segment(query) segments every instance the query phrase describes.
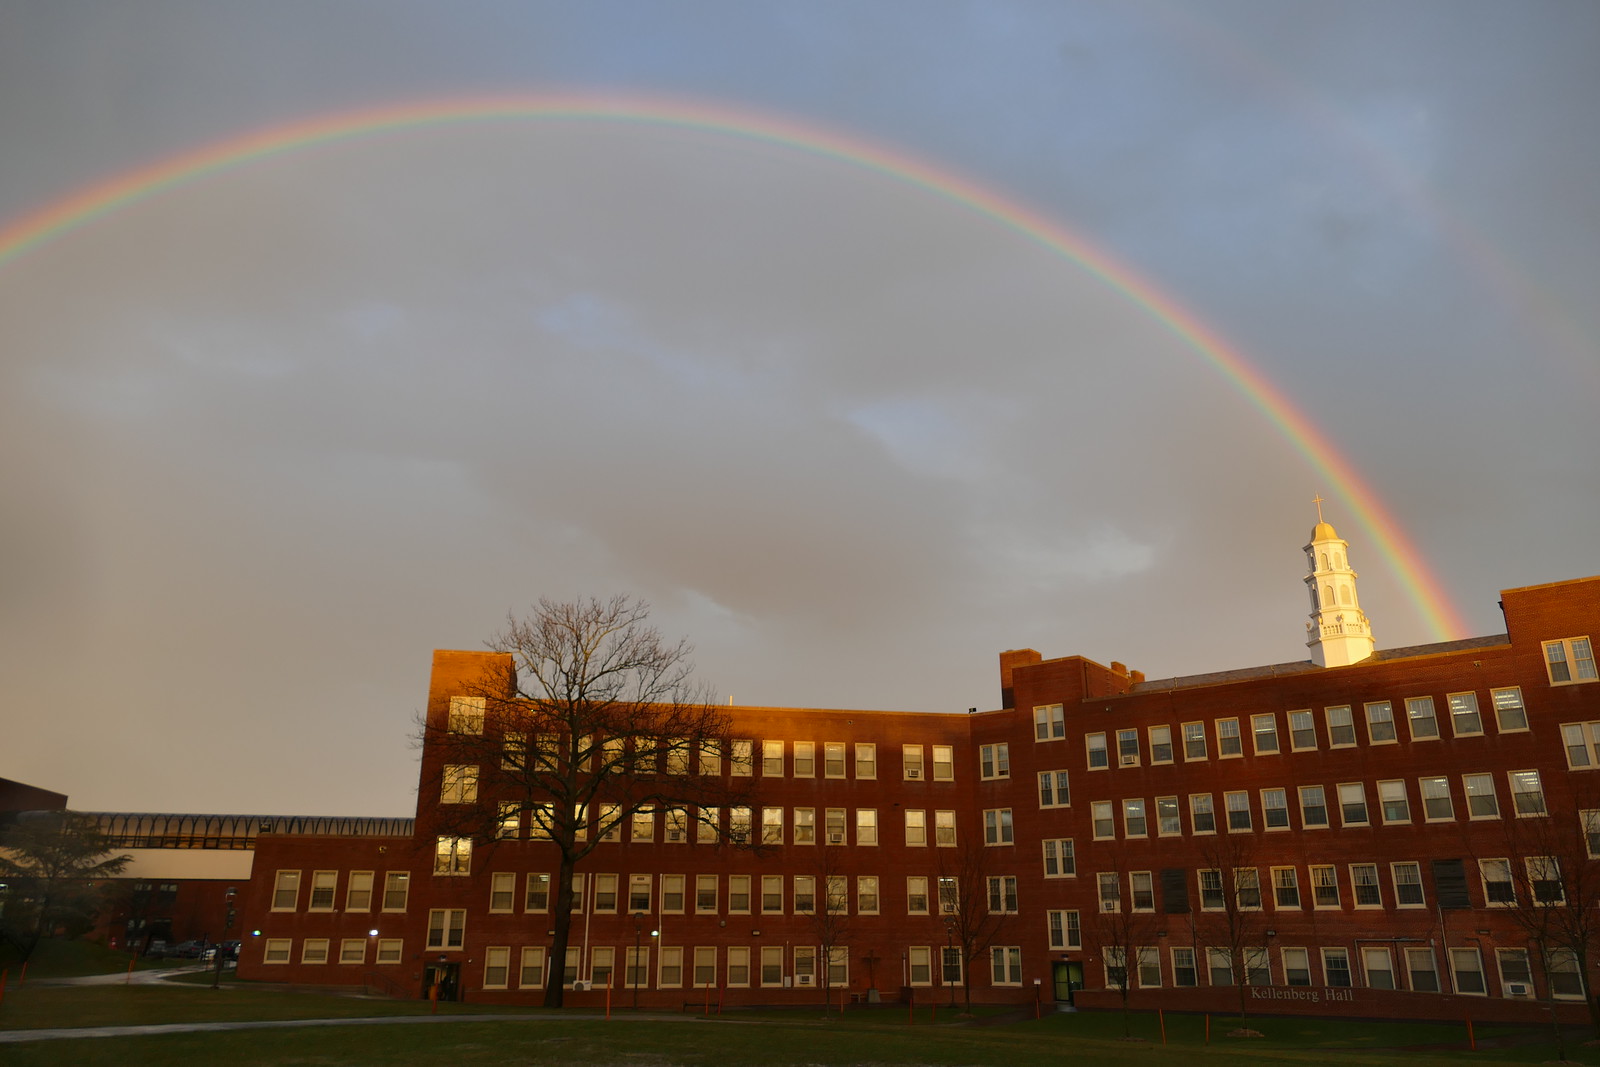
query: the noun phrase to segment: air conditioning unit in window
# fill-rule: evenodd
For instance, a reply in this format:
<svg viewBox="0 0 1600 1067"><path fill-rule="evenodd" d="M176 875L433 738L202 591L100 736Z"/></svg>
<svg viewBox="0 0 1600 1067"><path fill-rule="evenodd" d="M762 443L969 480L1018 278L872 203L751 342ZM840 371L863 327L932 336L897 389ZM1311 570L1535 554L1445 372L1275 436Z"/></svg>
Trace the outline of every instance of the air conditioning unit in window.
<svg viewBox="0 0 1600 1067"><path fill-rule="evenodd" d="M683 842L686 838L686 831L679 829L668 829L666 833L666 840L669 842Z"/></svg>
<svg viewBox="0 0 1600 1067"><path fill-rule="evenodd" d="M592 987L592 982L585 980L575 980L572 985L572 990L580 992L585 992L590 991Z"/></svg>
<svg viewBox="0 0 1600 1067"><path fill-rule="evenodd" d="M922 775L922 771L917 768L911 768L906 770L906 776L908 780L915 780L920 779Z"/></svg>
<svg viewBox="0 0 1600 1067"><path fill-rule="evenodd" d="M1532 993L1531 987L1528 983L1520 982L1507 982L1505 985L1505 994L1509 997L1529 997Z"/></svg>
<svg viewBox="0 0 1600 1067"><path fill-rule="evenodd" d="M940 909L943 914L955 914L956 910L956 905L951 902L943 902Z"/></svg>
<svg viewBox="0 0 1600 1067"><path fill-rule="evenodd" d="M842 833L828 833L828 843L836 845L843 844L845 835Z"/></svg>
<svg viewBox="0 0 1600 1067"><path fill-rule="evenodd" d="M810 987L814 986L815 980L815 976L810 974L803 974L795 976L795 982L798 987Z"/></svg>
<svg viewBox="0 0 1600 1067"><path fill-rule="evenodd" d="M1125 766L1137 766L1139 761L1139 756L1131 754L1124 754L1120 756L1120 765Z"/></svg>

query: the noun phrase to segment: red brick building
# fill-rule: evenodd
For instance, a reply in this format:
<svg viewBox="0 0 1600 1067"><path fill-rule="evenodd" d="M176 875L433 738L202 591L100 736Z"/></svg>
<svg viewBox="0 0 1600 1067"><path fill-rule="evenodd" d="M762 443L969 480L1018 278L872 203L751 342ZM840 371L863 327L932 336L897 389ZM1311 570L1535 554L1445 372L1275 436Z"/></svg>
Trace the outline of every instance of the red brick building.
<svg viewBox="0 0 1600 1067"><path fill-rule="evenodd" d="M747 832L771 847L753 853L660 817L624 824L579 865L572 943L564 962L572 1004L796 1003L819 996L950 998L964 977L953 897L980 900L988 921L969 970L974 1000L1054 1005L1133 1006L1225 1011L1279 1012L1409 1017L1538 1019L1552 1000L1562 1014L1582 1016L1590 969L1550 924L1600 903L1600 789L1600 686L1589 636L1600 629L1600 577L1504 591L1506 634L1376 652L1342 539L1320 522L1307 546L1311 660L1153 682L1120 666L1017 650L1000 654L1000 708L966 715L729 707L735 743L710 773L751 777ZM520 821L507 838L473 850L429 830L442 803L437 752L426 750L415 833L364 837L259 835L243 915L242 977L376 987L396 994L538 1004L548 970L555 850ZM427 714L445 718L470 679L510 666L498 653L436 652Z"/></svg>

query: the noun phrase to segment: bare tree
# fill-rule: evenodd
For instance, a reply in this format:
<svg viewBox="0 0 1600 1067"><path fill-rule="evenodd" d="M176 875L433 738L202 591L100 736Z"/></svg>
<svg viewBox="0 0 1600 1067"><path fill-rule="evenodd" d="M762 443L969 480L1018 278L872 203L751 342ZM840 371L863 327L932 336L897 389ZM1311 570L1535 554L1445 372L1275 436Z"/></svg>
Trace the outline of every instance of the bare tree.
<svg viewBox="0 0 1600 1067"><path fill-rule="evenodd" d="M813 867L814 895L809 924L817 942L818 964L822 974L819 984L825 1009L830 1001L833 956L837 950L847 948L852 938L848 877L843 871L844 848L829 845L819 849Z"/></svg>
<svg viewBox="0 0 1600 1067"><path fill-rule="evenodd" d="M718 838L753 848L748 823L749 778L730 776L730 761L742 756L731 747L730 720L692 682L688 643L667 644L648 622L648 605L620 595L609 600L541 601L527 617L513 617L487 644L506 657L499 667L452 701L449 709L433 708L422 725L423 789L440 797L426 820L439 841L436 870L464 863L460 852L520 835L525 821L529 838L551 841L560 858L554 896L553 938L544 1004L558 1008L563 1002L564 966L574 904L573 875L578 864L604 840L640 814L683 827L692 822L713 828Z"/></svg>
<svg viewBox="0 0 1600 1067"><path fill-rule="evenodd" d="M1017 910L1016 877L994 873L991 858L992 850L968 835L956 848L938 848L936 893L939 913L962 960L962 979L965 1010L971 1012L971 967L991 945Z"/></svg>
<svg viewBox="0 0 1600 1067"><path fill-rule="evenodd" d="M1129 1000L1134 974L1139 966L1141 949L1153 945L1158 920L1155 911L1155 871L1132 871L1120 849L1107 849L1102 854L1110 869L1096 872L1096 885L1098 896L1096 916L1092 928L1097 939L1109 986L1118 992L1122 1006L1125 1037L1130 1033Z"/></svg>
<svg viewBox="0 0 1600 1067"><path fill-rule="evenodd" d="M1489 885L1497 883L1504 898L1489 903L1507 905L1502 912L1521 930L1535 951L1546 980L1546 993L1553 1006L1558 995L1583 996L1590 988L1594 965L1600 962L1600 792L1574 798L1578 811L1556 815L1543 811L1503 820L1503 857L1479 858L1488 867ZM1593 1030L1600 1035L1600 1003L1585 995Z"/></svg>
<svg viewBox="0 0 1600 1067"><path fill-rule="evenodd" d="M1254 970L1265 963L1267 918L1263 909L1261 873L1256 864L1255 846L1251 834L1238 832L1199 838L1196 842L1202 866L1199 872L1200 905L1194 923L1208 953L1212 946L1226 951L1234 984L1237 988L1241 1027L1248 1019L1248 996Z"/></svg>
<svg viewBox="0 0 1600 1067"><path fill-rule="evenodd" d="M112 848L94 816L62 811L24 815L0 836L0 881L8 890L0 902L0 935L13 944L26 963L41 940L60 929L75 937L91 928L106 896L106 881L121 874L132 857L111 855Z"/></svg>

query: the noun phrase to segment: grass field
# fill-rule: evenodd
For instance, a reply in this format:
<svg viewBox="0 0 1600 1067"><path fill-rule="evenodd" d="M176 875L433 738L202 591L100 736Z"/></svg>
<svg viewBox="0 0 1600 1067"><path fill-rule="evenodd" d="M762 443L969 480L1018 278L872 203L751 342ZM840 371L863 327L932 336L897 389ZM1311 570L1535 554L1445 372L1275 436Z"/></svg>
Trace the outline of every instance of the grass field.
<svg viewBox="0 0 1600 1067"><path fill-rule="evenodd" d="M914 1025L900 1008L863 1009L824 1016L818 1009L738 1012L709 1020L686 1016L600 1018L590 1013L564 1013L446 1004L433 1017L426 1002L359 998L227 982L212 991L208 976L196 974L193 981L89 985L10 984L0 1005L0 1030L266 1020L392 1020L217 1031L0 1043L0 1061L5 1067L187 1064L213 1061L232 1067L263 1065L526 1065L666 1067L701 1067L876 1064L1060 1066L1067 1057L1086 1065L1163 1064L1470 1064L1484 1065L1548 1063L1558 1059L1548 1031L1499 1026L1477 1028L1478 1051L1468 1051L1464 1026L1262 1017L1251 1021L1264 1038L1225 1037L1232 1020L1213 1019L1209 1044L1203 1016L1167 1016L1164 1045L1158 1017L1138 1014L1128 1020L1133 1040L1123 1038L1124 1020L1120 1014L1047 1015L1039 1020L989 1014L971 1020L920 1009ZM1600 1065L1600 1050L1579 1044L1586 1035L1574 1034L1567 1049L1568 1062ZM521 1016L513 1019L473 1018L487 1013Z"/></svg>

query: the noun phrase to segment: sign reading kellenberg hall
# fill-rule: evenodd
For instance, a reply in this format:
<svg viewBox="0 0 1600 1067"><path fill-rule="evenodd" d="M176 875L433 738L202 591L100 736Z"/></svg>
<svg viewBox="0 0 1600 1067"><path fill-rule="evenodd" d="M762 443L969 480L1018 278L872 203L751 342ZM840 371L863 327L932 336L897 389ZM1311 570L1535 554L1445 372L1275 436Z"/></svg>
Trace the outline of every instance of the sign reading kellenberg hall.
<svg viewBox="0 0 1600 1067"><path fill-rule="evenodd" d="M1316 1004L1325 1003L1354 1003L1354 989L1325 987L1320 989L1310 988L1292 988L1251 986L1252 999L1280 1001L1296 1001Z"/></svg>

